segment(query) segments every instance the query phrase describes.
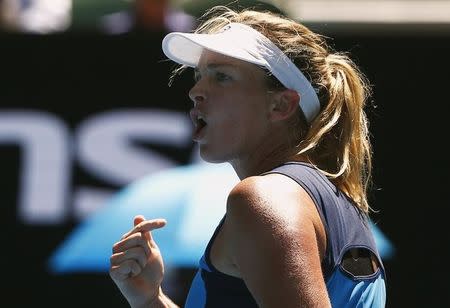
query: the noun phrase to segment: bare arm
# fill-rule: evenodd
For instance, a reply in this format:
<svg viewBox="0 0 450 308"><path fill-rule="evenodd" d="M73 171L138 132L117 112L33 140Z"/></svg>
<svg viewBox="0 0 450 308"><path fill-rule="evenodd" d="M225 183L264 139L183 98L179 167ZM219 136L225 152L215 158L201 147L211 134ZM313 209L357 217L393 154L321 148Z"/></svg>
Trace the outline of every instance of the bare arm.
<svg viewBox="0 0 450 308"><path fill-rule="evenodd" d="M302 188L291 180L281 175L270 175L262 177L254 177L244 180L235 187L230 194L227 205L227 222L228 226L227 239L227 249L233 262L236 266L250 291L260 307L331 307L321 269L321 260L319 249L324 250L324 238L317 235L323 227L313 202Z"/></svg>
<svg viewBox="0 0 450 308"><path fill-rule="evenodd" d="M159 294L155 300L150 303L150 305L142 307L143 308L150 308L148 307L155 308L179 308L179 306L177 305L169 298L163 293L161 289L160 290ZM135 307L138 308L140 307Z"/></svg>

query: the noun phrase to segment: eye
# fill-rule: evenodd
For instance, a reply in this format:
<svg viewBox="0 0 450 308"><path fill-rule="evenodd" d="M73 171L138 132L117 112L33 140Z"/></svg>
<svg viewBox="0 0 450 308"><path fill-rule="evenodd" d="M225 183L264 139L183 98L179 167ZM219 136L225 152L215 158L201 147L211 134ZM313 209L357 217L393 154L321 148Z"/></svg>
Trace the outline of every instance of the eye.
<svg viewBox="0 0 450 308"><path fill-rule="evenodd" d="M232 78L228 75L222 72L216 72L215 75L216 80L221 81L227 81L231 79Z"/></svg>

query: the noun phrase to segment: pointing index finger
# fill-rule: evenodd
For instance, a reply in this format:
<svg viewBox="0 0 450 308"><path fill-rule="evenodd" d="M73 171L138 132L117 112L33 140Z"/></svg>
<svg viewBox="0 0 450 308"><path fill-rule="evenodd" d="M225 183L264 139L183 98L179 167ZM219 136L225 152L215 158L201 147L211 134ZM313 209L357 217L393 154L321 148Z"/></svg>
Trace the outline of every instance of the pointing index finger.
<svg viewBox="0 0 450 308"><path fill-rule="evenodd" d="M165 219L161 219L159 218L157 219L145 220L136 225L133 229L123 235L121 239L127 238L129 236L137 232L146 232L150 231L164 227L167 223Z"/></svg>

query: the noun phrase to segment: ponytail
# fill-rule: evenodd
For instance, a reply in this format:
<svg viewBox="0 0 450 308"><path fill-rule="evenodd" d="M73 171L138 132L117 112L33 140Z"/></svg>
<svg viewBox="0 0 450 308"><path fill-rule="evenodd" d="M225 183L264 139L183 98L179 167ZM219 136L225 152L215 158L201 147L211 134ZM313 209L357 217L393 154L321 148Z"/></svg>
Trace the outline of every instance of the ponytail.
<svg viewBox="0 0 450 308"><path fill-rule="evenodd" d="M362 212L368 213L369 207L367 197L367 189L370 184L372 164L372 151L369 138L368 123L364 108L371 91L368 81L350 58L344 54L334 53L326 56L323 83L327 91L328 96L321 113L313 123L305 138L301 143L301 154L306 152L311 161L325 173L330 179L337 186L353 200Z"/></svg>

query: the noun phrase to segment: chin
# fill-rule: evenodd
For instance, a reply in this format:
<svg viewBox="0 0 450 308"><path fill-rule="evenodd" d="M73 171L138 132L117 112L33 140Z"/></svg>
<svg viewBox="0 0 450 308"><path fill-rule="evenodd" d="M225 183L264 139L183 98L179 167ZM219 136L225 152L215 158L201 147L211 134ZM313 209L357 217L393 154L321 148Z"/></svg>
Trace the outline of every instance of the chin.
<svg viewBox="0 0 450 308"><path fill-rule="evenodd" d="M219 154L204 148L205 147L200 146L200 156L202 159L203 160L209 163L223 163L228 161L223 157L223 153L222 155Z"/></svg>

